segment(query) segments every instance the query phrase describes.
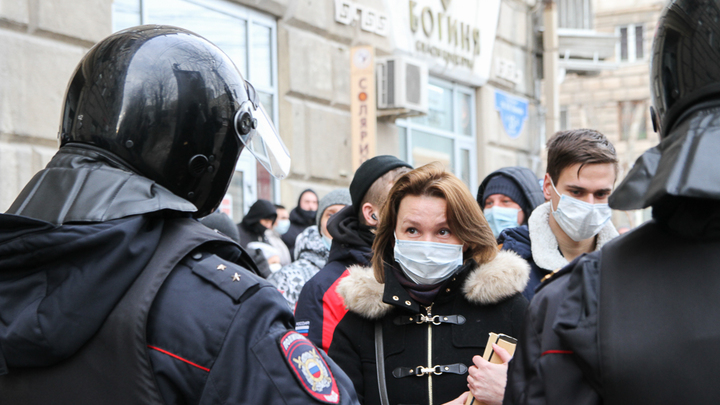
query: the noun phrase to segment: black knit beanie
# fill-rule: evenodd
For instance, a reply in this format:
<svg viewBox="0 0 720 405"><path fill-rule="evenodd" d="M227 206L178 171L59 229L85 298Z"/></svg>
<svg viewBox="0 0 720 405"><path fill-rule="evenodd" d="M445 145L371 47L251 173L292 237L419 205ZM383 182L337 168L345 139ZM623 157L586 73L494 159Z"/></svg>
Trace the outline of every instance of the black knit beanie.
<svg viewBox="0 0 720 405"><path fill-rule="evenodd" d="M507 177L502 175L497 175L489 180L487 185L484 190L481 204L481 208L484 207L484 202L490 195L497 194L502 194L510 198L520 206L523 212L527 214L532 211L533 207L531 207L519 186L514 181Z"/></svg>
<svg viewBox="0 0 720 405"><path fill-rule="evenodd" d="M362 163L355 173L354 177L349 187L353 208L356 214L359 212L361 203L367 192L375 181L391 170L401 167L407 167L412 169L412 166L394 156L388 155L381 155L372 158Z"/></svg>

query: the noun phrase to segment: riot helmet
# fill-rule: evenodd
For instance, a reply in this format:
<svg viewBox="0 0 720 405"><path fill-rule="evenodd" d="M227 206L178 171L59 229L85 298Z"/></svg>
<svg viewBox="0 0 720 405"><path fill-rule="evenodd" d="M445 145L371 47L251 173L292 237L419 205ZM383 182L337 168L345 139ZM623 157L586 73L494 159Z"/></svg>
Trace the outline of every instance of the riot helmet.
<svg viewBox="0 0 720 405"><path fill-rule="evenodd" d="M715 97L720 93L720 3L716 1L702 0L672 0L661 14L653 44L651 68L651 88L653 103L651 114L656 132L660 133L661 138L666 136L682 115L692 106L707 99Z"/></svg>
<svg viewBox="0 0 720 405"><path fill-rule="evenodd" d="M120 31L97 43L80 62L68 86L58 138L61 147L75 143L88 144L114 155L135 171L193 203L198 209L194 216L201 217L213 211L225 195L241 151L246 148L276 177L283 178L289 171L289 154L267 114L259 102L254 88L244 78L227 55L203 37L181 28L167 26L145 25Z"/></svg>

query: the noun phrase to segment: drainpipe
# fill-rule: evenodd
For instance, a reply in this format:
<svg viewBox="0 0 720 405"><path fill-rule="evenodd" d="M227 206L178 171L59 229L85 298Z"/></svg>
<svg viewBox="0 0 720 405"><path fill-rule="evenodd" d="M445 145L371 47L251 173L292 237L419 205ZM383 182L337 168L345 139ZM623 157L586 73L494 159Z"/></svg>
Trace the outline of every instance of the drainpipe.
<svg viewBox="0 0 720 405"><path fill-rule="evenodd" d="M553 0L543 0L544 9L543 14L544 29L543 36L543 68L545 85L544 92L546 115L545 119L546 131L546 135L548 139L554 135L559 129L559 88L560 82L558 76L559 49L557 32L558 24L557 3Z"/></svg>

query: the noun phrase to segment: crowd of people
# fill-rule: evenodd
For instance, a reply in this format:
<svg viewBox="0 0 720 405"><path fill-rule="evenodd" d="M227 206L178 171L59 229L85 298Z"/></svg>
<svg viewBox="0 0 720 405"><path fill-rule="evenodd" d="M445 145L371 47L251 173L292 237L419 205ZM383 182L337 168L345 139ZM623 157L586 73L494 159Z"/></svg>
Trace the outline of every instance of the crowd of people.
<svg viewBox="0 0 720 405"><path fill-rule="evenodd" d="M714 380L720 361L720 331L713 320L720 313L718 280L720 191L716 158L720 145L720 49L714 44L720 4L675 0L662 13L653 47L654 106L652 115L661 143L643 154L620 184L617 151L604 134L588 128L556 132L547 142L547 168L541 178L525 167L505 167L488 174L475 192L438 162L416 168L389 154L372 157L358 167L348 187L321 194L304 189L292 211L266 200L256 200L238 224L217 210L241 152L248 149L273 176L287 176L290 157L251 87L218 47L182 28L146 25L111 35L90 50L70 80L61 124L60 149L47 166L32 179L0 220L0 401L10 404L222 404L492 404L715 403L720 395ZM628 210L652 206L654 219L620 237L611 220L612 208ZM498 335L518 346L504 346L487 338Z"/></svg>

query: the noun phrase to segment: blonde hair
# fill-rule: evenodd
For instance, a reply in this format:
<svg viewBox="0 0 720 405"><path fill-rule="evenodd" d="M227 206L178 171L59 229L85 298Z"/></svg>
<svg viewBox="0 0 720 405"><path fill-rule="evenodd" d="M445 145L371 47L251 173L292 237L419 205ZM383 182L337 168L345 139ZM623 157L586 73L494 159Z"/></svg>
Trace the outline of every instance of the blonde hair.
<svg viewBox="0 0 720 405"><path fill-rule="evenodd" d="M493 259L497 253L497 242L477 203L464 183L451 173L444 170L441 164L434 162L411 171L398 178L391 190L386 202L382 208L379 224L373 246L373 256L372 263L376 280L383 284L385 279L385 265L394 263L394 251L395 240L394 233L398 217L398 212L401 201L407 196L430 196L444 199L447 205L446 218L451 232L460 239L467 248L464 253L464 262L472 258L480 265Z"/></svg>

